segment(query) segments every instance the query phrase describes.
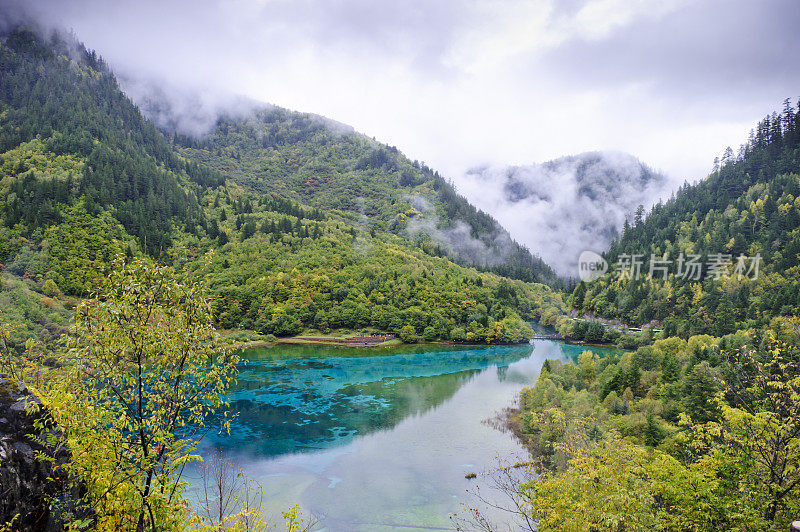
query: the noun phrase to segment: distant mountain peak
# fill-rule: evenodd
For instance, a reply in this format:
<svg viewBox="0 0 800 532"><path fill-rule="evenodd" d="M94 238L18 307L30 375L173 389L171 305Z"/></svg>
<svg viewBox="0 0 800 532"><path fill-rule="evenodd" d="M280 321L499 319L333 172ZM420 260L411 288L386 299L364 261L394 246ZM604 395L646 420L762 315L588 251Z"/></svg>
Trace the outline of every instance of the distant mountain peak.
<svg viewBox="0 0 800 532"><path fill-rule="evenodd" d="M574 276L577 258L581 251L588 249L603 251L622 228L624 221L640 204L651 205L667 190L668 180L664 175L653 170L633 155L620 152L591 151L563 157L538 164L511 166L483 166L470 169L460 183L460 190L477 206L497 218L510 232L512 237L539 255L561 275Z"/></svg>

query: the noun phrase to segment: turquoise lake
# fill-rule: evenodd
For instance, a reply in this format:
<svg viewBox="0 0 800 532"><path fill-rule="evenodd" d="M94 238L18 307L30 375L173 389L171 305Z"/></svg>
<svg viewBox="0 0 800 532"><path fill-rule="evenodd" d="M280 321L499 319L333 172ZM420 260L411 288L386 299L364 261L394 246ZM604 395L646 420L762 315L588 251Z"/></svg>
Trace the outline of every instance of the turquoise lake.
<svg viewBox="0 0 800 532"><path fill-rule="evenodd" d="M452 530L450 515L461 511L462 505L476 502L466 490L487 481L479 473L495 468L499 458L525 457L525 451L511 435L490 427L485 421L512 404L521 387L534 384L545 359L573 359L587 348L550 341L537 341L527 346L466 346L426 345L391 348L358 348L284 345L248 350L243 355L247 362L242 368L236 387L227 396L235 416L230 435L209 435L201 441L200 452L207 455L218 449L264 487L265 514L276 522L281 510L297 504L322 520L318 529L334 532ZM478 479L465 479L466 473L479 472ZM611 350L592 348L597 353Z"/></svg>

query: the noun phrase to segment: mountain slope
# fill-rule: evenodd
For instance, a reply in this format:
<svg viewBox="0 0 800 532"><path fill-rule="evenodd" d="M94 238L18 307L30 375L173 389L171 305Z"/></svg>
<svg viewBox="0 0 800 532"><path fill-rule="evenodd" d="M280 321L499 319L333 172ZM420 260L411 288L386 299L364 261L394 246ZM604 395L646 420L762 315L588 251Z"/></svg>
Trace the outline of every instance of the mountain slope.
<svg viewBox="0 0 800 532"><path fill-rule="evenodd" d="M65 156L81 159L85 163L67 172L63 179L38 179L35 160L20 154L23 161L14 164L3 177L2 187L5 192L0 206L9 227L19 223L31 226L51 223L56 219L55 205L83 195L90 211L114 205L116 218L153 253L169 245L170 224L174 221L190 227L203 223L196 201L185 182L213 186L223 182L218 174L180 158L156 129L120 91L116 80L100 58L55 32L46 40L28 30L20 29L6 33L0 53L0 102L3 118L0 128L0 151L13 149L51 153L54 158Z"/></svg>
<svg viewBox="0 0 800 532"><path fill-rule="evenodd" d="M591 283L581 283L573 294L574 308L640 325L654 319L663 321L666 332L684 335L700 333L726 334L740 328L761 326L777 315L795 313L800 301L800 200L800 120L796 109L786 100L782 114L773 113L760 122L748 142L741 147L737 156L728 148L718 169L706 179L695 185L682 187L667 203L656 205L647 216L637 218L611 246L605 257L612 266L634 254L642 255L641 272L649 273L651 254L673 260L665 281L659 269L655 280L621 281L613 273ZM682 253L685 261L694 254L702 267L701 279L679 276L677 260ZM715 275L711 265L720 260L732 262L725 270L730 275ZM761 258L757 280L754 270L745 276L754 264L749 258L757 255ZM740 255L743 259L743 272L735 271Z"/></svg>
<svg viewBox="0 0 800 532"><path fill-rule="evenodd" d="M318 159L314 150L323 143L304 144L303 136L283 138L280 154L299 153L291 163L325 172L329 168L347 187L332 188L324 195L277 185L298 176L297 167L266 183L249 180L249 166L265 159L269 169L278 168L267 153L232 134L232 145L214 148L225 153L203 160L203 148L177 147L154 127L122 92L113 74L95 54L57 34L44 38L27 29L15 29L0 37L0 150L0 260L3 266L3 300L12 302L1 310L0 323L16 323L10 344L19 349L31 335L50 343L64 331L66 311L108 271L115 256L147 254L209 280L218 324L224 328L251 329L263 334L287 335L309 330L381 328L404 333L405 338L450 339L497 343L522 340L532 333L525 320L539 319L551 323L564 309L560 296L543 285L512 280L461 266L437 255L432 241L417 242L404 230L388 231L397 212L384 213L381 208L401 202L399 195L385 194L394 184L383 185L387 172L357 170L352 175L341 170L351 159ZM359 205L333 204L331 198L344 199L350 186L360 190L376 187L376 204L363 200L372 217L358 213ZM349 140L356 158L368 153L361 136ZM236 158L243 160L232 169L220 164ZM247 123L226 126L234 132Z"/></svg>
<svg viewBox="0 0 800 532"><path fill-rule="evenodd" d="M434 254L445 255L465 265L474 266L518 279L556 285L561 284L552 269L539 258L513 240L505 229L492 217L477 209L455 191L452 185L425 165L408 159L396 149L354 132L352 128L318 116L290 111L279 107L237 102L230 111L219 110L220 116L211 122L211 132L187 135L171 128L185 120L186 114L173 111L174 105L164 93L151 93L141 98L146 114L155 117L181 148L184 156L216 170L254 194L271 194L322 209L332 209L356 213L368 229L387 230L416 242Z"/></svg>

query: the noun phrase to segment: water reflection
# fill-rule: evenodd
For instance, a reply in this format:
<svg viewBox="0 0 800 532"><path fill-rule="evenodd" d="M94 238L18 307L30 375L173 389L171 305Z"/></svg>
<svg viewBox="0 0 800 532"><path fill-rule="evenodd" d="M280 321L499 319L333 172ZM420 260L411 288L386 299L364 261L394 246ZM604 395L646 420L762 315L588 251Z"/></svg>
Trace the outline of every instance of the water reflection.
<svg viewBox="0 0 800 532"><path fill-rule="evenodd" d="M327 348L320 352L308 347L256 349L244 354L249 363L243 367L236 386L228 395L232 412L237 418L234 433L223 438L210 438L206 443L225 449L236 449L237 453L263 456L312 451L346 443L357 436L392 427L407 417L423 413L447 400L475 374L490 367L507 368L509 364L531 356L533 346L458 348L449 347L416 347L409 352L380 349L364 350Z"/></svg>
<svg viewBox="0 0 800 532"><path fill-rule="evenodd" d="M263 483L271 514L296 503L324 518L326 531L354 531L451 529L448 517L465 501L465 490L476 483L464 478L465 473L489 470L497 457L525 452L510 436L481 423L509 404L522 386L534 384L544 360L575 358L584 348L539 340L534 345L506 347L421 346L393 350L301 347L291 346L246 352L248 362L229 398L238 415L230 436L206 438L202 447L217 446L241 463L247 473Z"/></svg>

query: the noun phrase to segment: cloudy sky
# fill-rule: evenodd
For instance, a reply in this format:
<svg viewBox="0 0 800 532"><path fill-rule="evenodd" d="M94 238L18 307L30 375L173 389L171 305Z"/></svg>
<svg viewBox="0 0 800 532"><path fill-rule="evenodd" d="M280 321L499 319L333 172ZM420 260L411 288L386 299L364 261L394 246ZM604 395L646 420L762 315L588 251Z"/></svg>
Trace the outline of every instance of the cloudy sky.
<svg viewBox="0 0 800 532"><path fill-rule="evenodd" d="M394 2L378 0L143 0L27 0L41 18L73 29L82 41L99 51L119 74L156 79L222 93L233 92L294 109L326 115L401 149L413 159L422 160L457 181L468 167L480 164L528 164L589 150L627 151L677 181L693 180L709 172L712 160L728 145L738 146L758 118L779 107L786 96L800 97L800 69L795 67L800 53L800 0L529 0L525 1L413 0Z"/></svg>

